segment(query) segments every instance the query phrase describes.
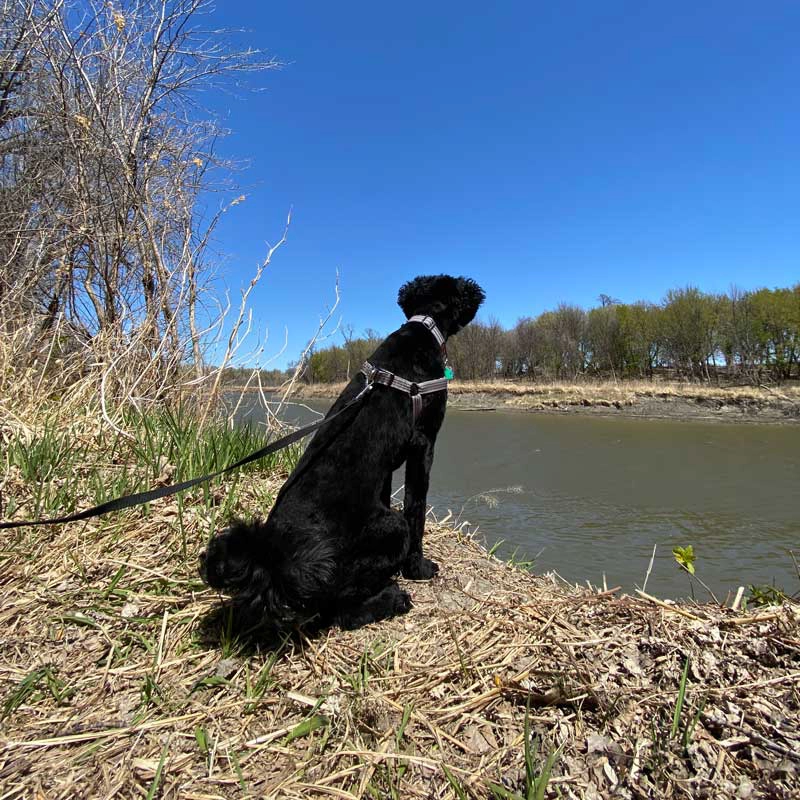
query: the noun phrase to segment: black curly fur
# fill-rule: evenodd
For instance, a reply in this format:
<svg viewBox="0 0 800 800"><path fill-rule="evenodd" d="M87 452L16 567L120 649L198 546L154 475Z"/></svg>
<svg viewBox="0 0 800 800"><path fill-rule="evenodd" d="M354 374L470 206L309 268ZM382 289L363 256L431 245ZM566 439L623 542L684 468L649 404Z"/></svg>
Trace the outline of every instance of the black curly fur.
<svg viewBox="0 0 800 800"><path fill-rule="evenodd" d="M246 613L285 627L317 616L324 623L350 628L408 611L411 599L393 580L398 572L411 579L430 579L438 572L438 566L421 554L430 471L436 437L445 414L446 393L425 394L421 415L413 424L410 396L379 384L361 403L318 431L281 490L266 521L238 522L211 540L207 552L201 556L201 574L209 586L231 594ZM440 275L418 277L401 287L397 301L407 317L423 313L433 317L445 337L453 335L472 320L486 295L472 279ZM442 352L430 332L417 323L407 323L384 340L369 358L371 363L417 383L443 376ZM404 512L390 508L392 472L406 462ZM355 375L328 413L334 414L364 388L364 377Z"/></svg>

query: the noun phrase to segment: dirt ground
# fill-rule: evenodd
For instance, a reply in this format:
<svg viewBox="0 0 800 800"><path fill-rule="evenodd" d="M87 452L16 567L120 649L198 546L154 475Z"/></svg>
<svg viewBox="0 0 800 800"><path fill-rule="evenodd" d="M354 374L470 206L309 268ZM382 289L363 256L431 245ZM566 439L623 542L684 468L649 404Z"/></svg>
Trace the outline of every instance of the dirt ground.
<svg viewBox="0 0 800 800"><path fill-rule="evenodd" d="M610 588L573 587L551 575L534 575L493 558L463 531L431 518L426 536L428 551L442 566L441 576L431 582L404 582L415 603L408 615L351 632L296 633L281 644L235 634L224 603L198 581L195 556L202 544L200 511L182 510L184 547L175 540L177 508L168 503L149 515L43 531L27 529L4 540L0 591L0 797L13 798L247 798L470 798L758 798L786 800L800 796L800 607L794 603L742 610L709 605L679 605Z"/></svg>

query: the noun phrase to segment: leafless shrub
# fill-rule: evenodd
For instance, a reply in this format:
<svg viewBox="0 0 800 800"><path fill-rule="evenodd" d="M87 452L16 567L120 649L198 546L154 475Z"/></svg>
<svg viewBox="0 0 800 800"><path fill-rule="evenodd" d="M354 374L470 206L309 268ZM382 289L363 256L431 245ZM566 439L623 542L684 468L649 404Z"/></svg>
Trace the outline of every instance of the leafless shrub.
<svg viewBox="0 0 800 800"><path fill-rule="evenodd" d="M168 397L188 381L206 377L205 354L229 307L215 307L207 291L213 270L208 244L222 213L245 198L237 198L209 217L197 201L216 176L229 174L214 149L224 130L198 106L199 95L246 71L272 69L278 64L254 51L229 50L222 32L207 27L207 0L128 0L110 3L76 0L0 0L0 329L4 336L0 357L0 397L38 388L59 393L79 381L114 406ZM247 313L245 292L231 342L238 342ZM254 275L257 282L286 232ZM233 357L230 345L222 361Z"/></svg>

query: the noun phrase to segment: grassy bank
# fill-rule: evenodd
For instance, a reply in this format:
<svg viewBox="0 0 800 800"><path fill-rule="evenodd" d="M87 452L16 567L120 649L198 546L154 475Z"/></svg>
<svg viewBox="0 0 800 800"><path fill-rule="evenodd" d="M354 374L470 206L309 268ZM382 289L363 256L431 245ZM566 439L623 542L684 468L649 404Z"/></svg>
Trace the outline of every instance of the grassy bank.
<svg viewBox="0 0 800 800"><path fill-rule="evenodd" d="M279 463L201 491L117 516L50 529L24 529L4 533L0 546L0 780L4 798L146 797L427 798L794 797L800 789L800 613L796 605L735 611L714 606L675 606L649 598L569 586L554 577L536 576L495 559L461 531L430 519L427 544L443 571L433 583L406 583L416 606L407 616L355 631L292 637L277 647L235 634L225 607L197 578L197 553L226 514L268 507L289 465ZM135 489L185 456L201 471L209 448L222 458L252 443L232 444L224 430L199 431L171 421L147 422L142 445L79 424L64 437L49 423L28 432L4 428L3 518L64 509L68 494L87 504L104 498L103 476ZM40 491L39 478L53 487Z"/></svg>
<svg viewBox="0 0 800 800"><path fill-rule="evenodd" d="M672 382L624 381L530 383L453 381L450 385L450 403L452 407L479 410L503 409L536 412L567 412L652 418L701 419L754 422L800 422L800 385L794 384L777 387L725 386ZM299 385L295 396L303 398L330 398L338 396L345 384Z"/></svg>
<svg viewBox="0 0 800 800"><path fill-rule="evenodd" d="M161 410L144 415L129 413L122 418L116 431L101 421L99 412L78 414L73 422L66 422L56 409L31 423L0 421L0 439L3 444L0 508L4 519L52 517L102 503L115 497L217 471L264 445L265 431L252 427L231 427L222 422L212 422L201 426L189 412ZM213 522L216 517L225 518L237 494L237 482L254 473L263 475L288 474L300 451L296 445L226 477L224 493L219 487L219 481L204 485L177 498L178 505L202 503ZM271 496L264 496L263 501L271 503Z"/></svg>

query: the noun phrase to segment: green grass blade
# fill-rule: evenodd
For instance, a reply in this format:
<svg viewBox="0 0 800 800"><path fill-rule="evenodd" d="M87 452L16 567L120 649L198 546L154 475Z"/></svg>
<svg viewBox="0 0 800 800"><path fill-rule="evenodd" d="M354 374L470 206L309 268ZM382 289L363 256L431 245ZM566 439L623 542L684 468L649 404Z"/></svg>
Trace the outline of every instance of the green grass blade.
<svg viewBox="0 0 800 800"><path fill-rule="evenodd" d="M308 735L315 730L328 725L328 718L322 715L316 715L303 721L293 728L286 737L283 742L284 746L294 740Z"/></svg>
<svg viewBox="0 0 800 800"><path fill-rule="evenodd" d="M671 738L675 737L678 731L680 718L684 704L689 666L689 658L687 655L679 687L678 694L674 711L671 732Z"/></svg>
<svg viewBox="0 0 800 800"><path fill-rule="evenodd" d="M146 800L153 800L158 790L160 784L168 750L168 744L165 744L161 754L161 756L155 772L154 778L146 797Z"/></svg>
<svg viewBox="0 0 800 800"><path fill-rule="evenodd" d="M446 765L442 764L443 771L448 782L453 789L458 799L459 800L468 800L467 795L462 784L451 772Z"/></svg>

